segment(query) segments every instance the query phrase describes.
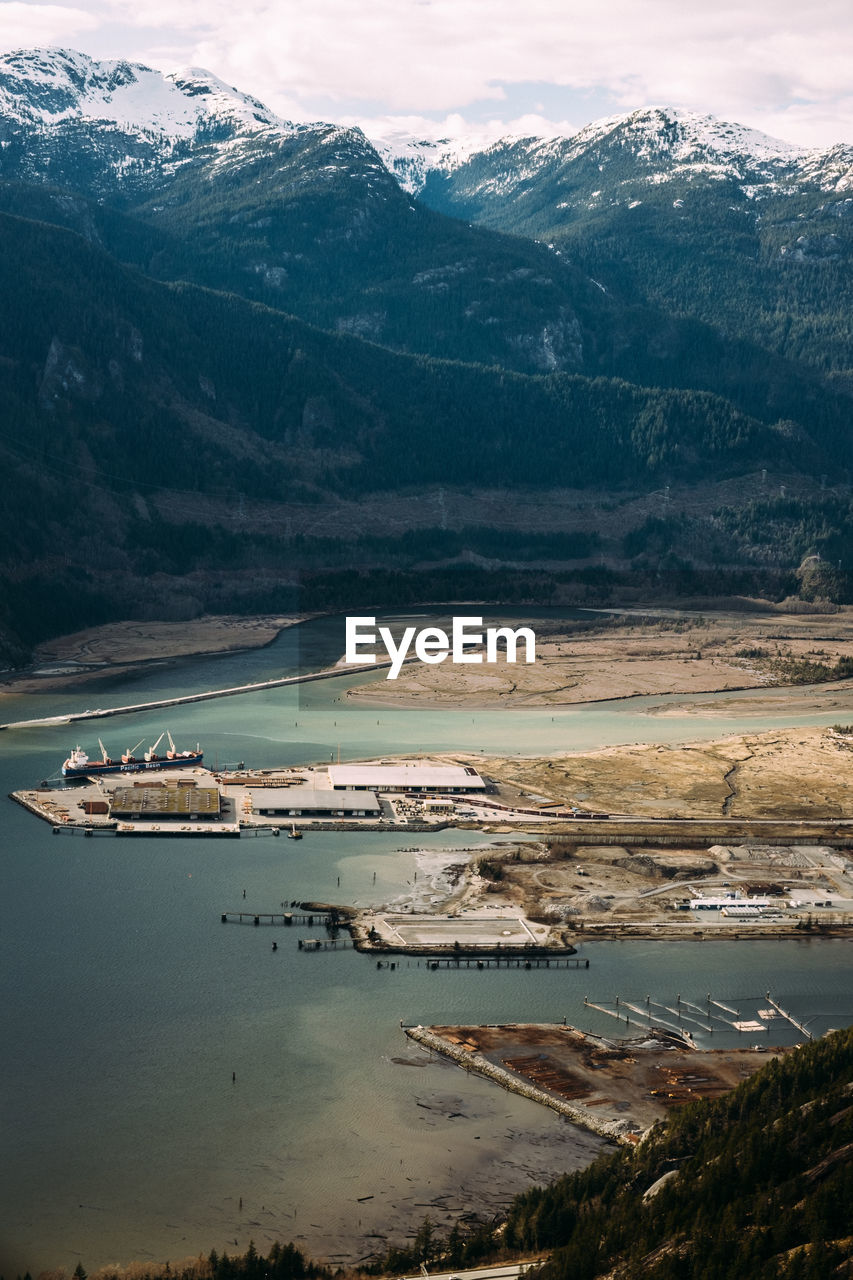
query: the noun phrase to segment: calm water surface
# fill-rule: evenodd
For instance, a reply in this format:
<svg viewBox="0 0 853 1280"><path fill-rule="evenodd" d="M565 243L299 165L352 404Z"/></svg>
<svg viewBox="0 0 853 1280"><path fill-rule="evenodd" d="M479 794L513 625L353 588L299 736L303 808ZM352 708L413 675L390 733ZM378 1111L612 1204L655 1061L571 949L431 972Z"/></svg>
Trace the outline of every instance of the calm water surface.
<svg viewBox="0 0 853 1280"><path fill-rule="evenodd" d="M582 1003L624 997L745 999L768 990L817 1032L851 1020L848 942L706 943L589 943L589 971L429 971L412 960L391 972L352 952L309 956L297 950L294 932L221 926L220 912L243 905L264 912L291 898L384 903L406 894L425 869L399 834L311 834L304 840L133 839L53 837L50 828L5 799L2 812L3 908L0 947L4 978L2 1075L3 1137L0 1273L151 1258L162 1259L293 1238L322 1255L349 1254L356 1236L369 1254L373 1232L412 1230L441 1193L494 1205L496 1168L508 1194L592 1153L597 1145L541 1109L423 1056L404 1040L399 1022L561 1020L612 1034L617 1024ZM242 759L257 767L386 753L457 749L523 753L585 749L616 742L710 738L741 729L822 721L809 715L728 719L701 711L714 697L692 699L689 719L646 714L668 703L660 697L561 710L399 712L346 703L344 690L364 677L342 679L85 724L0 733L0 782L3 795L53 774L76 737L92 749L99 731L113 752L169 728L180 745L202 741L209 762ZM5 720L115 705L276 676L333 662L342 652L342 620L325 618L291 630L260 652L150 667L143 675L74 693L16 698L2 708ZM424 849L471 848L485 839L466 831L417 838ZM846 709L823 720L850 719L850 694Z"/></svg>

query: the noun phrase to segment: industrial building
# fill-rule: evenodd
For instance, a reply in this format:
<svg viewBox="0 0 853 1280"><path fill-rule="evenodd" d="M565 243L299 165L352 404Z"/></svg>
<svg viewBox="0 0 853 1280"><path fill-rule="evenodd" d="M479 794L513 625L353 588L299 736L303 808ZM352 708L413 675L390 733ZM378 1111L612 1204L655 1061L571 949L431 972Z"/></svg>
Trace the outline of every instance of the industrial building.
<svg viewBox="0 0 853 1280"><path fill-rule="evenodd" d="M758 908L779 907L779 902L771 898L761 897L751 897L744 899L738 892L724 895L709 897L701 896L690 901L689 906L691 910L719 910L726 909L731 914L742 912L748 908Z"/></svg>
<svg viewBox="0 0 853 1280"><path fill-rule="evenodd" d="M196 820L201 819L218 820L221 815L220 793L217 788L203 788L189 785L161 786L137 786L117 788L110 798L110 813L113 818L128 821L149 819L158 820Z"/></svg>
<svg viewBox="0 0 853 1280"><path fill-rule="evenodd" d="M253 812L271 816L300 817L380 817L382 808L376 796L363 791L323 789L305 786L294 786L277 788L265 787L252 797ZM246 788L250 795L253 789Z"/></svg>
<svg viewBox="0 0 853 1280"><path fill-rule="evenodd" d="M485 792L487 785L475 769L469 766L440 765L427 761L392 763L330 765L328 769L329 779L333 790L350 790L405 793L432 792L450 793Z"/></svg>
<svg viewBox="0 0 853 1280"><path fill-rule="evenodd" d="M423 811L426 816L445 815L449 815L453 813L455 808L454 802L448 798L435 798L425 797L422 802Z"/></svg>

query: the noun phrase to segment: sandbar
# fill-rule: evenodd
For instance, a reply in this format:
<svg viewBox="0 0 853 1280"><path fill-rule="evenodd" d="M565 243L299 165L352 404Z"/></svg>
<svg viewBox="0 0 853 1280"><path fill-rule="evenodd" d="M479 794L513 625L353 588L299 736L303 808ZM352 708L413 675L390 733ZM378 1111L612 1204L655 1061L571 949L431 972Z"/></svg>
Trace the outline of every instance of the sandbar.
<svg viewBox="0 0 853 1280"><path fill-rule="evenodd" d="M559 706L654 695L716 693L766 689L825 679L840 659L853 658L853 607L840 607L831 613L804 614L746 605L743 611L714 612L635 610L601 615L600 621L550 623L537 629L536 661L472 665L408 664L395 680L378 679L349 690L347 699L379 706L428 707ZM837 685L828 684L826 697Z"/></svg>
<svg viewBox="0 0 853 1280"><path fill-rule="evenodd" d="M264 647L273 642L283 630L304 620L308 615L275 614L244 617L232 615L207 615L187 621L123 621L90 628L46 641L37 647L32 665L20 673L7 672L0 686L0 695L40 692L83 685L95 678L126 673L152 663L197 656L213 655Z"/></svg>

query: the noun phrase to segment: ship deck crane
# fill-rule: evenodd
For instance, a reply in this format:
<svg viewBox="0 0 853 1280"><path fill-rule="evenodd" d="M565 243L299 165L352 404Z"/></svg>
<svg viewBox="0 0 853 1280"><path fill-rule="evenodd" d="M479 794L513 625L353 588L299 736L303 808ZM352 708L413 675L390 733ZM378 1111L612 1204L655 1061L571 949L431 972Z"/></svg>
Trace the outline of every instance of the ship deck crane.
<svg viewBox="0 0 853 1280"><path fill-rule="evenodd" d="M166 734L162 733L150 750L144 753L144 759L147 761L151 761L155 756L157 748L165 735Z"/></svg>

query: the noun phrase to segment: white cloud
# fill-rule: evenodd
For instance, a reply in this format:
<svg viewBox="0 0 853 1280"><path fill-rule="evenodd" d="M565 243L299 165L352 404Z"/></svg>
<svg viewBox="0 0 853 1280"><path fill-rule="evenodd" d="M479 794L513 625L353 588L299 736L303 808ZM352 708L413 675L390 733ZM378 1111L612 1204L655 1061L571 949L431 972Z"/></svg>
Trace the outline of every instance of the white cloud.
<svg viewBox="0 0 853 1280"><path fill-rule="evenodd" d="M773 136L809 147L827 148L836 142L853 142L853 95L843 99L825 104L795 104L773 111L765 111L758 108L747 116L744 112L742 121Z"/></svg>
<svg viewBox="0 0 853 1280"><path fill-rule="evenodd" d="M753 122L759 114L780 113L797 102L802 121L812 115L827 129L846 127L849 116L834 117L834 103L848 94L853 14L845 0L817 0L808 6L792 0L754 0L713 10L706 4L676 0L606 0L593 8L584 0L525 0L435 0L426 4L403 0L371 0L366 10L348 0L314 0L310 7L292 0L274 4L248 0L237 16L225 0L208 0L201 10L208 31L198 50L201 60L240 79L252 76L262 95L308 98L320 88L342 100L384 101L392 111L453 110L488 98L501 101L501 83L538 82L561 85L570 90L607 90L628 109L654 100Z"/></svg>
<svg viewBox="0 0 853 1280"><path fill-rule="evenodd" d="M505 85L513 104L506 113L519 113L512 85L561 86L567 93L563 114L577 115L580 94L608 95L615 106L628 110L654 102L708 112L805 141L831 141L851 134L850 77L853 13L847 0L750 0L725 0L714 10L705 0L579 0L417 0L311 0L244 0L238 8L231 0L93 0L87 11L17 3L0 3L19 24L16 44L67 39L98 21L103 23L102 40L126 38L127 48L112 48L112 56L134 55L169 70L178 62L205 66L225 80L255 94L285 116L312 116L312 100L341 104L340 115L385 110L393 115L450 112L491 101L500 119ZM547 133L559 122L547 119L544 103L553 111L554 92L545 97L532 89L529 108L545 120Z"/></svg>
<svg viewBox="0 0 853 1280"><path fill-rule="evenodd" d="M3 0L0 4L0 40L6 50L72 42L99 26L98 19L90 13L81 9L57 5L26 4L19 0Z"/></svg>
<svg viewBox="0 0 853 1280"><path fill-rule="evenodd" d="M489 146L500 138L511 136L523 137L542 136L571 136L580 129L586 121L552 120L540 114L527 114L516 118L496 117L487 121L470 121L461 113L451 113L439 120L414 114L376 116L352 115L340 117L339 123L349 126L359 126L371 141L392 143L397 140L415 139L426 142L437 142L463 140L475 149L481 149Z"/></svg>

